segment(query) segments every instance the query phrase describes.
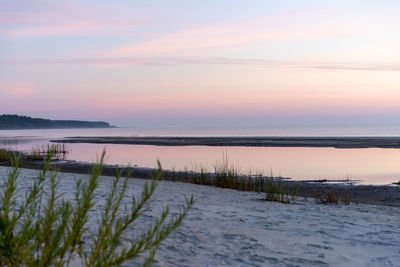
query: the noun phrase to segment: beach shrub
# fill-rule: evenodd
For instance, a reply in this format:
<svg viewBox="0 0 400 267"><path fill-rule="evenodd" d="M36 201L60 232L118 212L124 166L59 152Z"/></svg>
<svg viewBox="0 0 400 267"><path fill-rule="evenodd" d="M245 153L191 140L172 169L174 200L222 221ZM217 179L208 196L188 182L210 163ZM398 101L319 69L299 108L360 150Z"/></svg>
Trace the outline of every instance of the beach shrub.
<svg viewBox="0 0 400 267"><path fill-rule="evenodd" d="M160 164L157 172L151 182L145 184L141 195L139 199L132 198L130 207L121 207L122 201L126 194L128 183L128 178L122 177L122 172L117 172L110 189L105 198L105 205L97 226L97 232L92 240L87 239L89 215L89 211L94 209L95 204L94 195L97 190L102 169L105 153L103 153L98 164L95 164L90 175L87 180L77 180L76 185L75 200L64 200L57 190L60 180L50 165L51 153L44 162L43 169L23 197L19 191L19 161L17 157L13 162L14 166L2 182L0 194L0 266L67 266L72 262L80 261L83 266L118 266L139 255L143 255L145 265L150 265L161 242L177 229L193 204L193 197L189 199L176 216L170 216L168 207L162 212L161 216L140 235L132 241L122 243L123 237L132 230L131 226L142 214L144 207L149 201L155 190L162 173Z"/></svg>

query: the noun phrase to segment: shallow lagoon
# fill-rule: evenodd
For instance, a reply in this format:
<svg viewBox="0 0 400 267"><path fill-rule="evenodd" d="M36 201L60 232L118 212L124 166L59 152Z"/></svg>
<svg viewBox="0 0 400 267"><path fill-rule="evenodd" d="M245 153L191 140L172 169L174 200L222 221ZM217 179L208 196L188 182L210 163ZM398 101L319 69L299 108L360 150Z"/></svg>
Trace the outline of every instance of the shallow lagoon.
<svg viewBox="0 0 400 267"><path fill-rule="evenodd" d="M355 149L281 147L221 147L191 146L179 147L171 146L165 147L161 146L104 144L66 144L71 151L67 158L72 160L94 162L105 147L108 154L107 163L125 165L129 164L147 167L155 167L158 158L165 169L188 170L198 169L204 167L212 170L216 164L222 162L224 153L228 155L230 163L235 165L242 173L256 173L260 172L265 173L272 171L275 176L289 177L298 180L331 179L345 179L362 180L357 183L368 184L389 184L400 180L400 149L383 149L377 148ZM170 136L174 135L172 128L164 129L113 128L115 129L72 129L0 131L0 147L14 148L21 150L27 150L33 146L48 143L50 139L55 139L68 136L138 136L159 135ZM194 135L195 129L175 130L175 135ZM228 135L220 131L208 132L204 130L198 136L211 135ZM260 136L263 132L258 129ZM276 129L271 132L280 132ZM285 133L282 129L280 133Z"/></svg>

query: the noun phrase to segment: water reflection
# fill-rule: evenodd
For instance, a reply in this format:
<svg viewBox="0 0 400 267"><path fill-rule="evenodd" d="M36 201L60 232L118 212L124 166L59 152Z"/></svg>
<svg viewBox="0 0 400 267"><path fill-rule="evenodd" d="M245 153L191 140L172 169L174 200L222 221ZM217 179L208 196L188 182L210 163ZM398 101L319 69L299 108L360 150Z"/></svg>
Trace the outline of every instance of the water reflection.
<svg viewBox="0 0 400 267"><path fill-rule="evenodd" d="M299 180L331 179L340 180L348 178L357 180L361 179L363 184L388 184L400 181L400 149L382 149L378 148L358 149L312 148L270 147L209 147L203 146L169 147L140 145L96 144L66 144L71 153L66 157L73 160L91 162L97 161L96 155L100 155L103 149L107 149L107 163L124 165L128 164L149 167L156 167L157 158L161 161L164 168L182 170L186 168L190 170L201 166L212 170L216 163L222 161L223 151L227 152L231 163L239 167L243 173L268 172L272 170L274 175L293 178ZM31 131L32 136L0 137L0 148L11 148L19 150L28 151L33 147L48 144L50 138L42 137L34 137ZM52 135L68 135L68 131L52 132Z"/></svg>
<svg viewBox="0 0 400 267"><path fill-rule="evenodd" d="M38 139L22 137L11 137L13 138L7 137L0 137L0 145L1 147L8 146L13 146L20 145L24 144L24 145L28 144L35 143L39 140Z"/></svg>
<svg viewBox="0 0 400 267"><path fill-rule="evenodd" d="M202 166L212 170L216 163L222 161L222 154L226 151L232 164L239 166L242 172L261 172L266 173L272 170L274 175L293 178L298 180L331 179L361 179L363 184L388 184L400 180L400 149L381 149L377 148L357 149L316 148L260 147L216 147L198 146L170 147L139 145L97 144L69 144L71 151L69 158L74 160L94 162L105 146L108 154L107 161L113 164L127 164L150 167L155 167L157 158L161 161L164 168L180 170L191 169Z"/></svg>

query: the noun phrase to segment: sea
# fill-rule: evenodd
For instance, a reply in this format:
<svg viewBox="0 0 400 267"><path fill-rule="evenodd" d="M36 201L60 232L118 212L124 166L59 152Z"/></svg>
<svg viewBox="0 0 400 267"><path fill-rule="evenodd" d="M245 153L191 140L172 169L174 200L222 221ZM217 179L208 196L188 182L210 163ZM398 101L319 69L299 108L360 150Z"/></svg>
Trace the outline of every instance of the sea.
<svg viewBox="0 0 400 267"><path fill-rule="evenodd" d="M270 174L295 180L312 180L345 181L349 183L383 185L400 181L400 149L378 148L347 149L325 148L281 147L221 147L199 146L163 146L116 144L80 144L66 144L68 152L66 159L81 162L96 162L102 151L106 150L106 162L110 164L127 165L145 167L155 167L159 159L164 169L184 170L195 171L204 168L211 171L227 157L230 164L244 174ZM208 127L120 128L80 129L46 129L24 130L0 130L0 148L14 149L21 151L28 151L34 147L46 145L52 140L78 136L279 136L354 137L358 136L373 137L400 137L400 125L378 124L364 125L289 126L239 127Z"/></svg>

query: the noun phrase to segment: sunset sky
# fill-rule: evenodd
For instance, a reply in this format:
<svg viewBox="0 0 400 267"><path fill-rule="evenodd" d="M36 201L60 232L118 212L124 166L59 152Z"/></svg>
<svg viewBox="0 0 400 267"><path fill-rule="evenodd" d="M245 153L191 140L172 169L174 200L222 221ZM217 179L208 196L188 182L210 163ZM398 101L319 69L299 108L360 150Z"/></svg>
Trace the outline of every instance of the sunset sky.
<svg viewBox="0 0 400 267"><path fill-rule="evenodd" d="M371 123L381 122L400 123L400 0L379 0L292 1L242 0L184 1L180 0L102 1L0 0L0 112L57 119L104 120L119 126L250 126L306 124Z"/></svg>

